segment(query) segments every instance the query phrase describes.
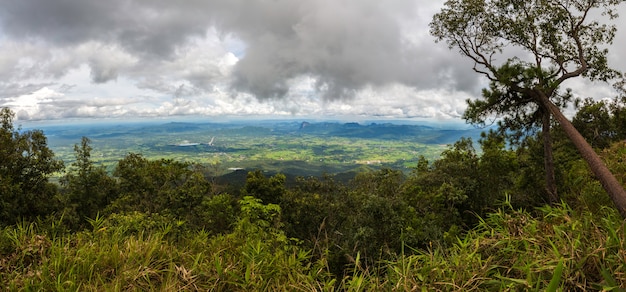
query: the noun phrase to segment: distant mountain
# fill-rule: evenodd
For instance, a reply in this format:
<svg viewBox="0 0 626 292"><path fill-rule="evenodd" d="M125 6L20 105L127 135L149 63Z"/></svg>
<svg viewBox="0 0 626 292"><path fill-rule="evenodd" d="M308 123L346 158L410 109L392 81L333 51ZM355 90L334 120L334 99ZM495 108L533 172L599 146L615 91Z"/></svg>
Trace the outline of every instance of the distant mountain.
<svg viewBox="0 0 626 292"><path fill-rule="evenodd" d="M478 129L474 128L466 129L443 129L430 126L420 125L407 125L387 123L372 123L367 125L363 125L356 123L343 123L329 122L313 123L303 122L298 129L298 133L323 136L331 136L351 138L377 139L390 140L396 139L409 140L429 144L447 144L452 143L463 137L468 137L477 140L485 129Z"/></svg>
<svg viewBox="0 0 626 292"><path fill-rule="evenodd" d="M358 123L291 121L278 121L274 122L268 121L259 122L253 121L240 121L235 123L194 123L190 122L148 123L135 124L131 123L76 125L43 127L44 132L51 137L79 140L83 136L102 139L126 136L138 136L154 134L183 133L211 133L211 135L231 134L251 136L276 135L310 135L324 137L336 137L393 140L406 140L429 144L450 144L462 137L470 137L476 142L485 129L469 128L461 129L457 126L447 128L443 126L437 127L417 124L381 123L360 124ZM205 141L189 141L198 143Z"/></svg>

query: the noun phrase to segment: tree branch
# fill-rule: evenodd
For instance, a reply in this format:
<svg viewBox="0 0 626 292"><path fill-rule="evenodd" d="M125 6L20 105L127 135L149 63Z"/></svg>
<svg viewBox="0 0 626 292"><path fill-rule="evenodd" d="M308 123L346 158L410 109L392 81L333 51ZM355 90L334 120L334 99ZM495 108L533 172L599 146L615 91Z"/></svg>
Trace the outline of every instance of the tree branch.
<svg viewBox="0 0 626 292"><path fill-rule="evenodd" d="M576 43L576 47L578 54L578 58L576 61L580 62L580 67L573 71L568 73L563 74L561 77L556 80L557 86L566 80L580 75L585 72L588 68L587 60L584 55L584 48L582 43L580 39L579 33L584 22L589 12L594 5L595 1L591 1L589 5L584 9L582 17L578 21L571 29L571 36ZM568 10L567 10L571 20L575 19Z"/></svg>

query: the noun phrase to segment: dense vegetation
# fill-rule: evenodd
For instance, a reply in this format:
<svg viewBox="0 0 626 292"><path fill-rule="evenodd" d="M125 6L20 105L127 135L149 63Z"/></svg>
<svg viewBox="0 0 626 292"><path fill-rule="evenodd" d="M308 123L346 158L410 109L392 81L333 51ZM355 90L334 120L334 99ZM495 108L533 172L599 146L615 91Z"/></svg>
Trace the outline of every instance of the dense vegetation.
<svg viewBox="0 0 626 292"><path fill-rule="evenodd" d="M544 162L545 188L549 202L555 205L559 200L551 131L557 124L562 133L575 147L608 194L622 217L626 219L626 190L582 135L563 113L562 109L575 100L570 88L562 88L567 80L584 79L591 81L613 82L613 86L621 92L626 91L624 74L610 66L608 45L613 42L618 27L611 22L619 16L617 12L622 0L513 1L509 0L488 0L482 1L448 0L440 12L435 15L430 25L432 35L448 44L450 49L455 48L465 57L473 62L473 70L489 80L489 87L482 90L482 97L475 100L468 100L468 108L463 115L466 120L473 123L483 123L495 116L501 118L500 127L519 132L541 126ZM604 19L598 20L596 14L602 15Z"/></svg>
<svg viewBox="0 0 626 292"><path fill-rule="evenodd" d="M625 227L621 217L572 144L557 130L553 130L556 177L562 201L549 205L544 184L541 131L526 136L512 149L506 132L486 131L476 144L465 138L453 143L433 162L421 157L410 174L390 168L361 172L348 183L339 182L332 175L299 177L293 186L287 186L285 174L268 176L261 170L248 172L245 185L240 189L219 184L204 165L167 159L150 159L133 152L117 162L112 172L93 162L90 138L83 137L74 148L75 160L66 167L49 151L42 131L22 131L13 127L13 112L3 108L0 121L0 254L0 290L408 290L423 289L432 290L611 289L626 285ZM611 170L623 183L626 178L626 110L622 99L610 103L585 100L573 122L604 159ZM50 176L63 170L58 183L49 182Z"/></svg>

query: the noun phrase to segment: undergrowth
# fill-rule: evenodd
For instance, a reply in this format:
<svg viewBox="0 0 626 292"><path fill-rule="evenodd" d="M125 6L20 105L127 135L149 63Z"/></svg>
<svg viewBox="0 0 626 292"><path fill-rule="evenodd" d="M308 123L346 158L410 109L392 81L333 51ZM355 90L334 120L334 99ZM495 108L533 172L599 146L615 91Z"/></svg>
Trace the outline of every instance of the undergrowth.
<svg viewBox="0 0 626 292"><path fill-rule="evenodd" d="M164 217L139 213L101 217L90 220L91 228L80 232L59 232L53 223L22 223L0 231L0 291L147 291L151 290L184 291L208 290L215 291L400 291L425 290L429 291L536 290L558 291L587 290L622 291L619 287L626 286L624 222L613 209L602 209L600 214L576 214L565 204L552 207L543 207L532 213L506 206L481 219L479 224L451 245L441 246L434 243L430 248L419 250L405 246L395 260L380 261L377 266L364 266L359 254L351 255L352 263L343 276L333 275L324 254L314 256L296 240L287 238L281 230L280 209L275 205L264 205L252 198L243 198L242 215L232 233L215 235L205 231L186 231L183 222L171 222Z"/></svg>

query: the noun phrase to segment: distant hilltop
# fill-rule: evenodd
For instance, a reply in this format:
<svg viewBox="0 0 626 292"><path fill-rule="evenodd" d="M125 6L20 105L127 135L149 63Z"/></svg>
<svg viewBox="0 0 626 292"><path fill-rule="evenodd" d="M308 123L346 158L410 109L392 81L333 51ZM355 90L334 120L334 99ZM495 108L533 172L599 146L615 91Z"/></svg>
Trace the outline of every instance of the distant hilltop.
<svg viewBox="0 0 626 292"><path fill-rule="evenodd" d="M486 129L472 127L463 129L453 127L449 128L417 124L413 125L389 123L391 122L362 124L355 122L342 123L334 122L316 122L312 123L305 121L300 123L298 132L304 134L331 137L395 140L400 139L406 140L406 139L428 144L440 144L444 145L453 143L461 137L469 137L476 141L480 140L480 133Z"/></svg>

